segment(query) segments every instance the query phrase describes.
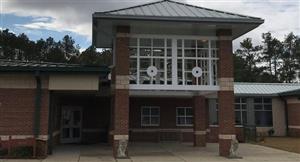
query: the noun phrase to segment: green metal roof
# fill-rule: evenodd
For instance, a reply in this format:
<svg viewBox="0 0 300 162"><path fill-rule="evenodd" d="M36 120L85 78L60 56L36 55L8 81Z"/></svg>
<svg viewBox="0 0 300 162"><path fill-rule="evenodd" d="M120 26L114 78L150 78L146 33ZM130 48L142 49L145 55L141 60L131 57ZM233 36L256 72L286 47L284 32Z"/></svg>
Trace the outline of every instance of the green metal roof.
<svg viewBox="0 0 300 162"><path fill-rule="evenodd" d="M32 72L36 71L43 72L79 72L100 73L109 73L110 69L106 66L92 66L76 64L59 63L47 62L22 61L12 60L1 60L0 58L0 72Z"/></svg>
<svg viewBox="0 0 300 162"><path fill-rule="evenodd" d="M96 12L92 17L105 18L128 19L158 20L175 21L189 21L198 22L196 21L205 22L224 22L251 23L255 23L260 24L264 22L264 20L260 18L248 16L227 12L196 6L169 0L163 0L161 1L155 2L121 9L103 12Z"/></svg>
<svg viewBox="0 0 300 162"><path fill-rule="evenodd" d="M278 95L282 96L300 96L300 88L298 89L289 91L283 92Z"/></svg>
<svg viewBox="0 0 300 162"><path fill-rule="evenodd" d="M245 83L239 82L235 82L234 85L234 91L235 95L254 96L276 96L289 92L293 92L297 90L300 91L300 83L249 83L243 82Z"/></svg>

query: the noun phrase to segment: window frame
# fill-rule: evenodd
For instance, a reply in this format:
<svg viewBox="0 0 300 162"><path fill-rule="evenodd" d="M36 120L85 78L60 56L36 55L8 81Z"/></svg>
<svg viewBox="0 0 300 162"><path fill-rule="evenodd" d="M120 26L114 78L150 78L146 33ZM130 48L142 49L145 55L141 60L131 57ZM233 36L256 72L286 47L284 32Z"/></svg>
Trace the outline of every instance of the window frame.
<svg viewBox="0 0 300 162"><path fill-rule="evenodd" d="M254 101L253 103L254 107L255 123L256 127L273 127L274 123L273 122L273 112L272 97L266 97L262 96L260 97L256 97L255 96ZM256 113L257 112L263 112L267 113L265 112L271 113L272 121L271 125L265 124L257 124ZM255 109L256 104L257 105L261 105L261 109ZM260 98L261 100L261 102L255 102L255 99L257 99ZM266 109L266 105L271 106L271 109ZM270 99L270 102L265 102L265 99Z"/></svg>
<svg viewBox="0 0 300 162"><path fill-rule="evenodd" d="M135 43L137 45L130 45L129 48L136 47L137 54L132 57L130 54L130 59L135 57L136 59L135 61L133 58L132 62L137 64L137 68L136 71L132 63L132 71L129 72L133 74L132 75L130 80L129 89L135 89L139 90L141 89L146 90L150 89L159 90L188 90L192 91L207 90L212 90L217 91L219 88L217 80L217 62L219 59L217 55L218 48L216 45L219 39L215 36L204 36L198 35L200 36L178 35L172 35L138 34L129 34L130 39L137 39L136 43L141 39L145 38L154 39L166 39L164 40L171 39L171 55L171 59L167 58L165 62L164 76L168 75L164 79L164 83L156 84L147 84L149 83L144 84L140 83L140 70L139 72L140 64L140 59L138 59L140 50L139 44ZM177 63L178 59L177 48L177 40L181 39L207 40L210 45L208 53L209 53L209 57L203 59L208 60L208 84L204 85L198 84L200 85L182 85L178 84ZM165 70L168 63L171 64L169 69ZM166 53L168 49L166 49L165 52ZM171 84L168 83L171 81ZM167 46L167 44L164 45Z"/></svg>
<svg viewBox="0 0 300 162"><path fill-rule="evenodd" d="M146 127L151 126L160 126L160 111L160 107L158 106L141 106L141 120L140 118L141 122L141 126L148 126ZM157 117L158 119L158 124L154 124L151 122L151 118L153 117ZM158 115L152 115L151 113L151 109L158 109L158 113L159 113ZM149 117L149 124L147 124L143 123L143 117ZM150 109L149 112L151 114L147 115L144 115L143 112L144 109Z"/></svg>
<svg viewBox="0 0 300 162"><path fill-rule="evenodd" d="M237 113L235 112L239 112L240 120L241 118L241 123L237 124L236 121L236 115L235 116L235 125L238 126L243 126L244 124L243 112L246 112L246 120L245 124L247 124L247 102L247 98L243 97L235 97L235 101L234 106L235 104L235 110L234 108L235 114ZM239 106L238 110L237 108L236 110L236 106ZM240 102L236 102L237 98L239 101ZM245 99L245 102L243 102L243 99ZM243 107L244 106L246 107L244 110Z"/></svg>
<svg viewBox="0 0 300 162"><path fill-rule="evenodd" d="M176 107L176 126L178 126L182 127L186 126L191 127L189 126L194 126L194 122L191 123L193 124L187 124L187 120L186 119L191 117L193 120L191 121L194 121L194 115L193 108L191 107ZM185 120L184 119L185 123L183 124L179 124L178 122L178 118L182 118L183 116ZM184 115L178 115L178 110L180 109L184 109ZM186 109L191 109L193 113L192 115L187 115L186 111L187 113Z"/></svg>

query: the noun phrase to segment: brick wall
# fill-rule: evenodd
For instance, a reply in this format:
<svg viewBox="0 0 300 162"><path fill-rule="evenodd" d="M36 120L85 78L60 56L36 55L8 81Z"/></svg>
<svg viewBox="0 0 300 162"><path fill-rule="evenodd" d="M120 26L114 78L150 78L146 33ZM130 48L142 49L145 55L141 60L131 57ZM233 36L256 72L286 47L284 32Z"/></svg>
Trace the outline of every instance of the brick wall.
<svg viewBox="0 0 300 162"><path fill-rule="evenodd" d="M194 138L194 130L193 126L176 126L176 107L193 107L193 98L146 98L130 97L130 120L129 124L130 128L130 137L129 135L131 141L144 141L157 142L166 140L167 141L173 141L192 142ZM160 126L141 126L141 106L156 106L160 107ZM205 125L207 125L207 121L205 121ZM207 105L205 108L208 109Z"/></svg>
<svg viewBox="0 0 300 162"><path fill-rule="evenodd" d="M33 122L34 118L35 100L35 89L6 89L2 88L0 91L0 135L33 135ZM40 123L40 135L48 135L48 118L49 94L48 90L43 90L42 97L41 111L40 118L41 118Z"/></svg>

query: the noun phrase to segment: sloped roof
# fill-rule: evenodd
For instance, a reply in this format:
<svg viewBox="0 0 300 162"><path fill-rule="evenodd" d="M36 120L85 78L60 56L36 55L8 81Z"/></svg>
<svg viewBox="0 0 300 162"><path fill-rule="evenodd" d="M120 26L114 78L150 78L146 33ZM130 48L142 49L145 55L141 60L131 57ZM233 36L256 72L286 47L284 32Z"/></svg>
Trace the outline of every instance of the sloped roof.
<svg viewBox="0 0 300 162"><path fill-rule="evenodd" d="M259 95L272 96L276 96L282 93L292 91L300 90L300 84L298 83L247 83L235 82L234 85L234 93L237 95Z"/></svg>
<svg viewBox="0 0 300 162"><path fill-rule="evenodd" d="M299 95L300 97L300 87L299 89L293 90L288 91L280 93L280 96L290 96Z"/></svg>
<svg viewBox="0 0 300 162"><path fill-rule="evenodd" d="M157 20L168 20L185 21L218 22L237 22L252 23L256 23L260 24L263 23L263 19L255 17L248 16L227 12L220 11L192 5L182 3L169 0L164 0L156 2L121 9L103 12L97 12L93 15L94 17L109 18L116 18L137 19L141 19L146 20L144 19Z"/></svg>
<svg viewBox="0 0 300 162"><path fill-rule="evenodd" d="M36 71L55 72L94 72L107 73L109 72L109 68L105 66L91 66L76 64L59 63L47 62L26 61L10 60L0 59L0 72L29 72Z"/></svg>

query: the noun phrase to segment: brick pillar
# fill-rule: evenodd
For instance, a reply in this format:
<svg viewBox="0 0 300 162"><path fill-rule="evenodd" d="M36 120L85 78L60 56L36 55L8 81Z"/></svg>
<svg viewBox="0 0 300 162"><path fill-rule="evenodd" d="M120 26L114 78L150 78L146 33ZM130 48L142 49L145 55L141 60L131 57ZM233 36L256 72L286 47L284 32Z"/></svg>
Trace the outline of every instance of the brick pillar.
<svg viewBox="0 0 300 162"><path fill-rule="evenodd" d="M129 27L121 26L117 26L117 32L115 46L115 64L112 75L112 89L113 93L112 100L112 113L111 130L110 134L112 138L113 150L113 154L115 158L127 158L128 156L127 146L128 144L129 117L129 51L128 47L129 43L129 37L125 34L129 33Z"/></svg>
<svg viewBox="0 0 300 162"><path fill-rule="evenodd" d="M218 73L218 79L220 90L218 93L218 103L219 109L218 113L219 119L219 155L222 156L228 157L230 149L232 139L235 138L235 131L234 102L233 79L233 66L232 45L231 30L218 30L217 35L219 40L218 43L219 52Z"/></svg>
<svg viewBox="0 0 300 162"><path fill-rule="evenodd" d="M207 116L206 109L205 97L203 96L194 96L193 100L194 104L193 107L194 105L194 146L206 146L206 124L207 126L206 120Z"/></svg>

